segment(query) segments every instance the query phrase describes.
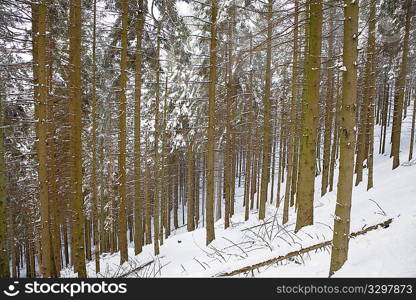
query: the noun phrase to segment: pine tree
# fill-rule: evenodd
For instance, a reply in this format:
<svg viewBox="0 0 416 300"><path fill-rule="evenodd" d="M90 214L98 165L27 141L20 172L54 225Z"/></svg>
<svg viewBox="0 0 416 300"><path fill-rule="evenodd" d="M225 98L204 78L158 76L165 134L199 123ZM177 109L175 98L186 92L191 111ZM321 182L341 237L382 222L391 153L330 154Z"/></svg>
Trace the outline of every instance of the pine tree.
<svg viewBox="0 0 416 300"><path fill-rule="evenodd" d="M260 200L259 215L259 219L265 219L267 197L267 193L269 181L270 168L271 128L271 85L272 75L271 64L272 32L273 31L272 22L273 0L269 0L267 6L268 9L267 14L267 49L265 67L265 79L264 96L263 100L264 109L263 116L264 114L263 129L263 162L261 176Z"/></svg>
<svg viewBox="0 0 416 300"><path fill-rule="evenodd" d="M83 226L84 222L82 184L82 151L81 132L82 128L81 113L81 97L82 93L81 84L81 26L82 22L81 15L81 0L71 0L70 5L70 20L69 24L70 40L69 46L70 66L70 73L69 77L70 89L70 144L71 166L71 179L73 195L71 204L72 212L72 249L74 257L75 270L79 277L86 277L85 253L84 244L84 230ZM43 140L40 136L39 141Z"/></svg>
<svg viewBox="0 0 416 300"><path fill-rule="evenodd" d="M290 202L291 192L293 179L292 178L294 169L295 169L294 165L296 160L295 156L296 132L296 119L297 97L297 93L298 85L297 87L298 49L298 42L299 10L299 4L297 0L295 0L294 24L293 41L292 75L291 91L290 114L289 121L288 152L288 157L287 176L284 200L283 221L282 221L284 225L288 220L288 214Z"/></svg>
<svg viewBox="0 0 416 300"><path fill-rule="evenodd" d="M135 57L135 95L134 118L134 173L135 181L134 185L135 225L135 244L135 253L136 255L142 252L143 229L142 225L143 221L142 208L142 186L141 179L142 181L141 172L141 100L142 64L142 42L144 23L144 5L143 0L138 0L138 10L136 26L136 38L137 40Z"/></svg>
<svg viewBox="0 0 416 300"><path fill-rule="evenodd" d="M403 109L405 86L407 70L408 61L409 43L409 38L410 26L412 11L412 0L407 0L405 3L406 13L406 17L405 26L404 30L405 32L403 40L402 57L401 61L399 74L397 78L394 99L393 125L392 130L392 140L391 157L393 157L393 169L397 168L400 164L400 149L401 133L402 123Z"/></svg>
<svg viewBox="0 0 416 300"><path fill-rule="evenodd" d="M314 194L315 172L316 146L318 117L318 110L320 82L320 64L322 33L322 1L309 1L310 6L308 48L305 75L305 89L302 112L302 130L299 163L299 175L297 187L297 210L296 231L300 230L302 227L313 224L313 208Z"/></svg>
<svg viewBox="0 0 416 300"><path fill-rule="evenodd" d="M329 274L330 276L342 267L348 256L348 248L350 228L350 221L351 203L353 183L353 172L356 134L355 129L355 111L357 95L357 68L356 63L357 57L359 1L353 0L344 0L344 22L343 53L343 66L346 70L343 73L342 101L340 115L340 161L337 191L337 202L334 221L333 240L330 269Z"/></svg>
<svg viewBox="0 0 416 300"><path fill-rule="evenodd" d="M37 111L38 123L37 127L38 141L37 145L38 169L38 174L40 189L39 195L40 199L41 222L42 258L41 272L44 277L50 277L52 272L51 259L51 246L49 222L49 203L47 177L47 162L48 158L47 153L46 132L47 122L47 85L46 62L46 37L47 1L42 1L35 9L34 13L36 25L37 35L35 43L37 52L36 57L37 61L34 69L35 77L37 81L37 85L35 99L37 107Z"/></svg>
<svg viewBox="0 0 416 300"><path fill-rule="evenodd" d="M375 63L376 49L376 40L375 36L376 24L376 0L371 1L370 13L369 32L368 41L367 58L368 70L369 74L367 74L368 78L369 78L366 87L368 90L367 94L369 98L369 106L367 118L368 119L367 124L368 146L368 155L367 159L368 169L368 175L367 190L372 188L373 186L374 144L374 124L375 114L376 82L376 67Z"/></svg>
<svg viewBox="0 0 416 300"><path fill-rule="evenodd" d="M209 60L210 64L209 75L208 102L208 126L207 133L208 137L207 150L208 150L207 157L207 185L206 208L206 229L207 233L206 238L206 245L210 244L215 238L214 223L214 159L215 151L214 153L215 145L215 111L216 91L217 69L217 23L218 5L217 0L210 0L211 8L210 33L210 51Z"/></svg>
<svg viewBox="0 0 416 300"><path fill-rule="evenodd" d="M0 85L0 278L5 278L10 277L9 256L7 244L7 203L6 192L5 169L5 163L4 158L5 154L4 145L4 105L3 87L4 86Z"/></svg>
<svg viewBox="0 0 416 300"><path fill-rule="evenodd" d="M333 104L334 81L333 68L334 60L333 56L334 34L334 23L333 25L334 10L332 7L329 12L329 32L330 30L328 41L328 60L327 64L328 68L327 75L327 87L325 105L325 118L324 141L323 166L322 174L321 191L321 196L325 195L327 191L328 186L329 174L330 158L331 140L332 133L333 113Z"/></svg>
<svg viewBox="0 0 416 300"><path fill-rule="evenodd" d="M92 142L92 173L91 178L92 184L93 224L94 241L95 255L95 259L96 273L100 273L100 239L98 231L98 216L97 193L97 168L96 164L97 160L96 150L97 138L97 112L96 89L96 0L94 0L93 7L93 43L92 47L93 55L92 61L93 65L92 76Z"/></svg>
<svg viewBox="0 0 416 300"><path fill-rule="evenodd" d="M120 264L122 264L128 260L127 243L127 228L126 211L127 209L126 180L126 116L127 112L126 107L126 95L127 73L127 54L128 40L127 42L128 19L129 9L127 0L121 0L122 17L121 44L120 77L119 113L119 142L118 140L119 150L118 161L119 175L118 186L120 203L119 204L119 216L118 227L119 233L118 233L120 253Z"/></svg>

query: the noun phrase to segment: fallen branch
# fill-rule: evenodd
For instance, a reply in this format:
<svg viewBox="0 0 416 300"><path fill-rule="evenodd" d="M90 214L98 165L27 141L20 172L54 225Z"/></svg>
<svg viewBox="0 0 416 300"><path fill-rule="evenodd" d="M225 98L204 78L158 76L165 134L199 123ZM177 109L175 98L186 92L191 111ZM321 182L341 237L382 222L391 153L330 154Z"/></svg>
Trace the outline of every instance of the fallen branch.
<svg viewBox="0 0 416 300"><path fill-rule="evenodd" d="M280 261L292 258L299 255L331 245L332 240L330 240L317 244L295 251L289 253L285 255L276 257L256 264L235 270L230 272L222 273L215 275L215 277L220 277L233 276L239 274L248 272ZM376 229L380 227L384 228L388 228L393 219L388 219L387 221L374 225L368 227L364 229L350 234L352 238L366 233L372 230Z"/></svg>
<svg viewBox="0 0 416 300"><path fill-rule="evenodd" d="M245 231L255 228L259 227L272 223L272 221L267 221L269 222L266 222L250 227L239 230L241 231Z"/></svg>
<svg viewBox="0 0 416 300"><path fill-rule="evenodd" d="M120 278L124 278L140 270L141 270L146 267L155 262L154 261L153 259L152 261L150 261L146 263L145 264L133 269L126 273L121 275L121 276L118 277Z"/></svg>

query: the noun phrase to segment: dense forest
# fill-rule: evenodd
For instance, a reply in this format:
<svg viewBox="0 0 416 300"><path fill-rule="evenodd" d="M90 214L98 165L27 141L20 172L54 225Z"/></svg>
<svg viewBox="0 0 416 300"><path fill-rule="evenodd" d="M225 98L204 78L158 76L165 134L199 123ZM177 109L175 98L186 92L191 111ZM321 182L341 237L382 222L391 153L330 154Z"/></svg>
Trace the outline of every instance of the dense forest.
<svg viewBox="0 0 416 300"><path fill-rule="evenodd" d="M72 268L77 277L88 277L88 262L94 262L94 274L103 274L102 255L118 253L120 265L127 264L150 245L155 258L163 254L163 246L177 230L193 231L203 227L206 246L215 241L218 226L231 231L234 215L241 213L244 221L255 218L260 222L266 222L268 211L278 208L282 213L277 220L280 226L294 222L293 235L314 223L315 204L319 195L336 192L329 275L336 273L347 261L349 250L351 209L353 190L363 184L367 190L376 189L378 183L374 176L374 156L388 155L392 169L401 168L403 163L413 161L416 106L416 31L414 19L416 3L412 0L106 0L1 0L0 5L0 277L60 277L64 269ZM411 121L410 137L403 140L403 119ZM409 153L400 151L409 146Z"/></svg>

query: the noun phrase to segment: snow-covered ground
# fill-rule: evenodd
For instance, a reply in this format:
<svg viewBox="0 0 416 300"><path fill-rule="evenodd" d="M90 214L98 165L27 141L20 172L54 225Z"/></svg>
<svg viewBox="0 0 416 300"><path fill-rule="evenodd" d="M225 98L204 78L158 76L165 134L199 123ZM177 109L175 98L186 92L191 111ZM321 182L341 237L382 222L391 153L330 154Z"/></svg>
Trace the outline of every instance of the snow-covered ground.
<svg viewBox="0 0 416 300"><path fill-rule="evenodd" d="M320 198L320 176L316 181L314 225L305 227L294 235L294 228L296 216L294 209L290 208L289 222L285 226L281 225L283 204L276 210L275 206L268 203L266 220L260 222L257 217L257 210L252 211L249 221L244 222L244 209L242 205L243 188L236 189L236 210L229 229L223 230L223 219L215 223L216 240L208 246L205 245L205 228L201 227L192 232L186 232L186 228L181 228L173 232L160 248L161 255L153 256L153 245L144 246L142 254L135 256L132 244L129 249L130 260L122 266L119 266L119 253L101 255L102 272L96 275L94 261L88 263L88 277L117 277L151 261L155 262L146 267L132 273L127 277L210 277L264 261L296 250L332 239L333 218L335 209L336 190ZM393 222L388 228L375 230L350 240L348 262L333 276L348 277L416 277L416 160L407 163L411 119L408 115L403 124L401 166L395 170L391 170L392 162L389 156L390 146L386 144L386 155L378 155L379 127L375 132L374 188L366 191L366 174L362 183L353 189L353 201L351 217L351 233L392 218ZM267 266L241 276L268 277L327 277L329 269L330 248L322 248L291 260ZM66 269L62 271L62 277L71 277L75 275L71 270Z"/></svg>

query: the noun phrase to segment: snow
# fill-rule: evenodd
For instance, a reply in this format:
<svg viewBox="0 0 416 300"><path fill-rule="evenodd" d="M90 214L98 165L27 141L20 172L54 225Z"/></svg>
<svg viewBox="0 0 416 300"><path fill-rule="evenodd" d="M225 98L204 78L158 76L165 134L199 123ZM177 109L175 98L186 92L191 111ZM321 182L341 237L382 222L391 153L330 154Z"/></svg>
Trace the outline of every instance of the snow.
<svg viewBox="0 0 416 300"><path fill-rule="evenodd" d="M175 4L178 10L179 15L182 16L190 16L194 15L191 5L183 1L177 1Z"/></svg>
<svg viewBox="0 0 416 300"><path fill-rule="evenodd" d="M87 266L89 277L117 277L149 262L154 261L151 265L139 271L131 273L128 277L211 277L257 263L332 239L332 232L336 200L336 190L320 198L320 176L315 185L314 225L305 227L295 234L294 229L296 217L294 208L289 208L289 222L282 226L283 200L277 210L274 204L267 204L267 213L265 221L258 221L257 210L251 212L249 221L244 222L244 207L242 207L243 185L236 190L235 214L231 220L231 226L227 230L223 229L223 220L218 220L215 224L216 239L208 246L205 245L205 230L200 222L199 228L192 232L186 232L186 226L176 229L160 248L160 256L153 256L153 245L146 245L141 253L135 257L133 243L129 247L130 261L119 267L119 253L101 255L101 274L95 274L95 263L91 260ZM411 113L403 122L401 159L403 165L391 171L390 145L386 144L386 155L378 154L379 128L375 128L374 189L366 190L366 179L353 190L351 221L351 233L393 218L392 222L388 228L380 228L350 239L348 261L333 277L416 277L416 204L415 200L416 188L414 181L416 177L416 160L406 162L409 146ZM327 247L279 263L264 267L249 274L242 274L238 276L273 277L328 277L331 250ZM64 269L61 273L63 277L75 277L72 269ZM284 183L280 195L284 195ZM187 218L181 214L178 219ZM335 171L335 178L339 177Z"/></svg>

